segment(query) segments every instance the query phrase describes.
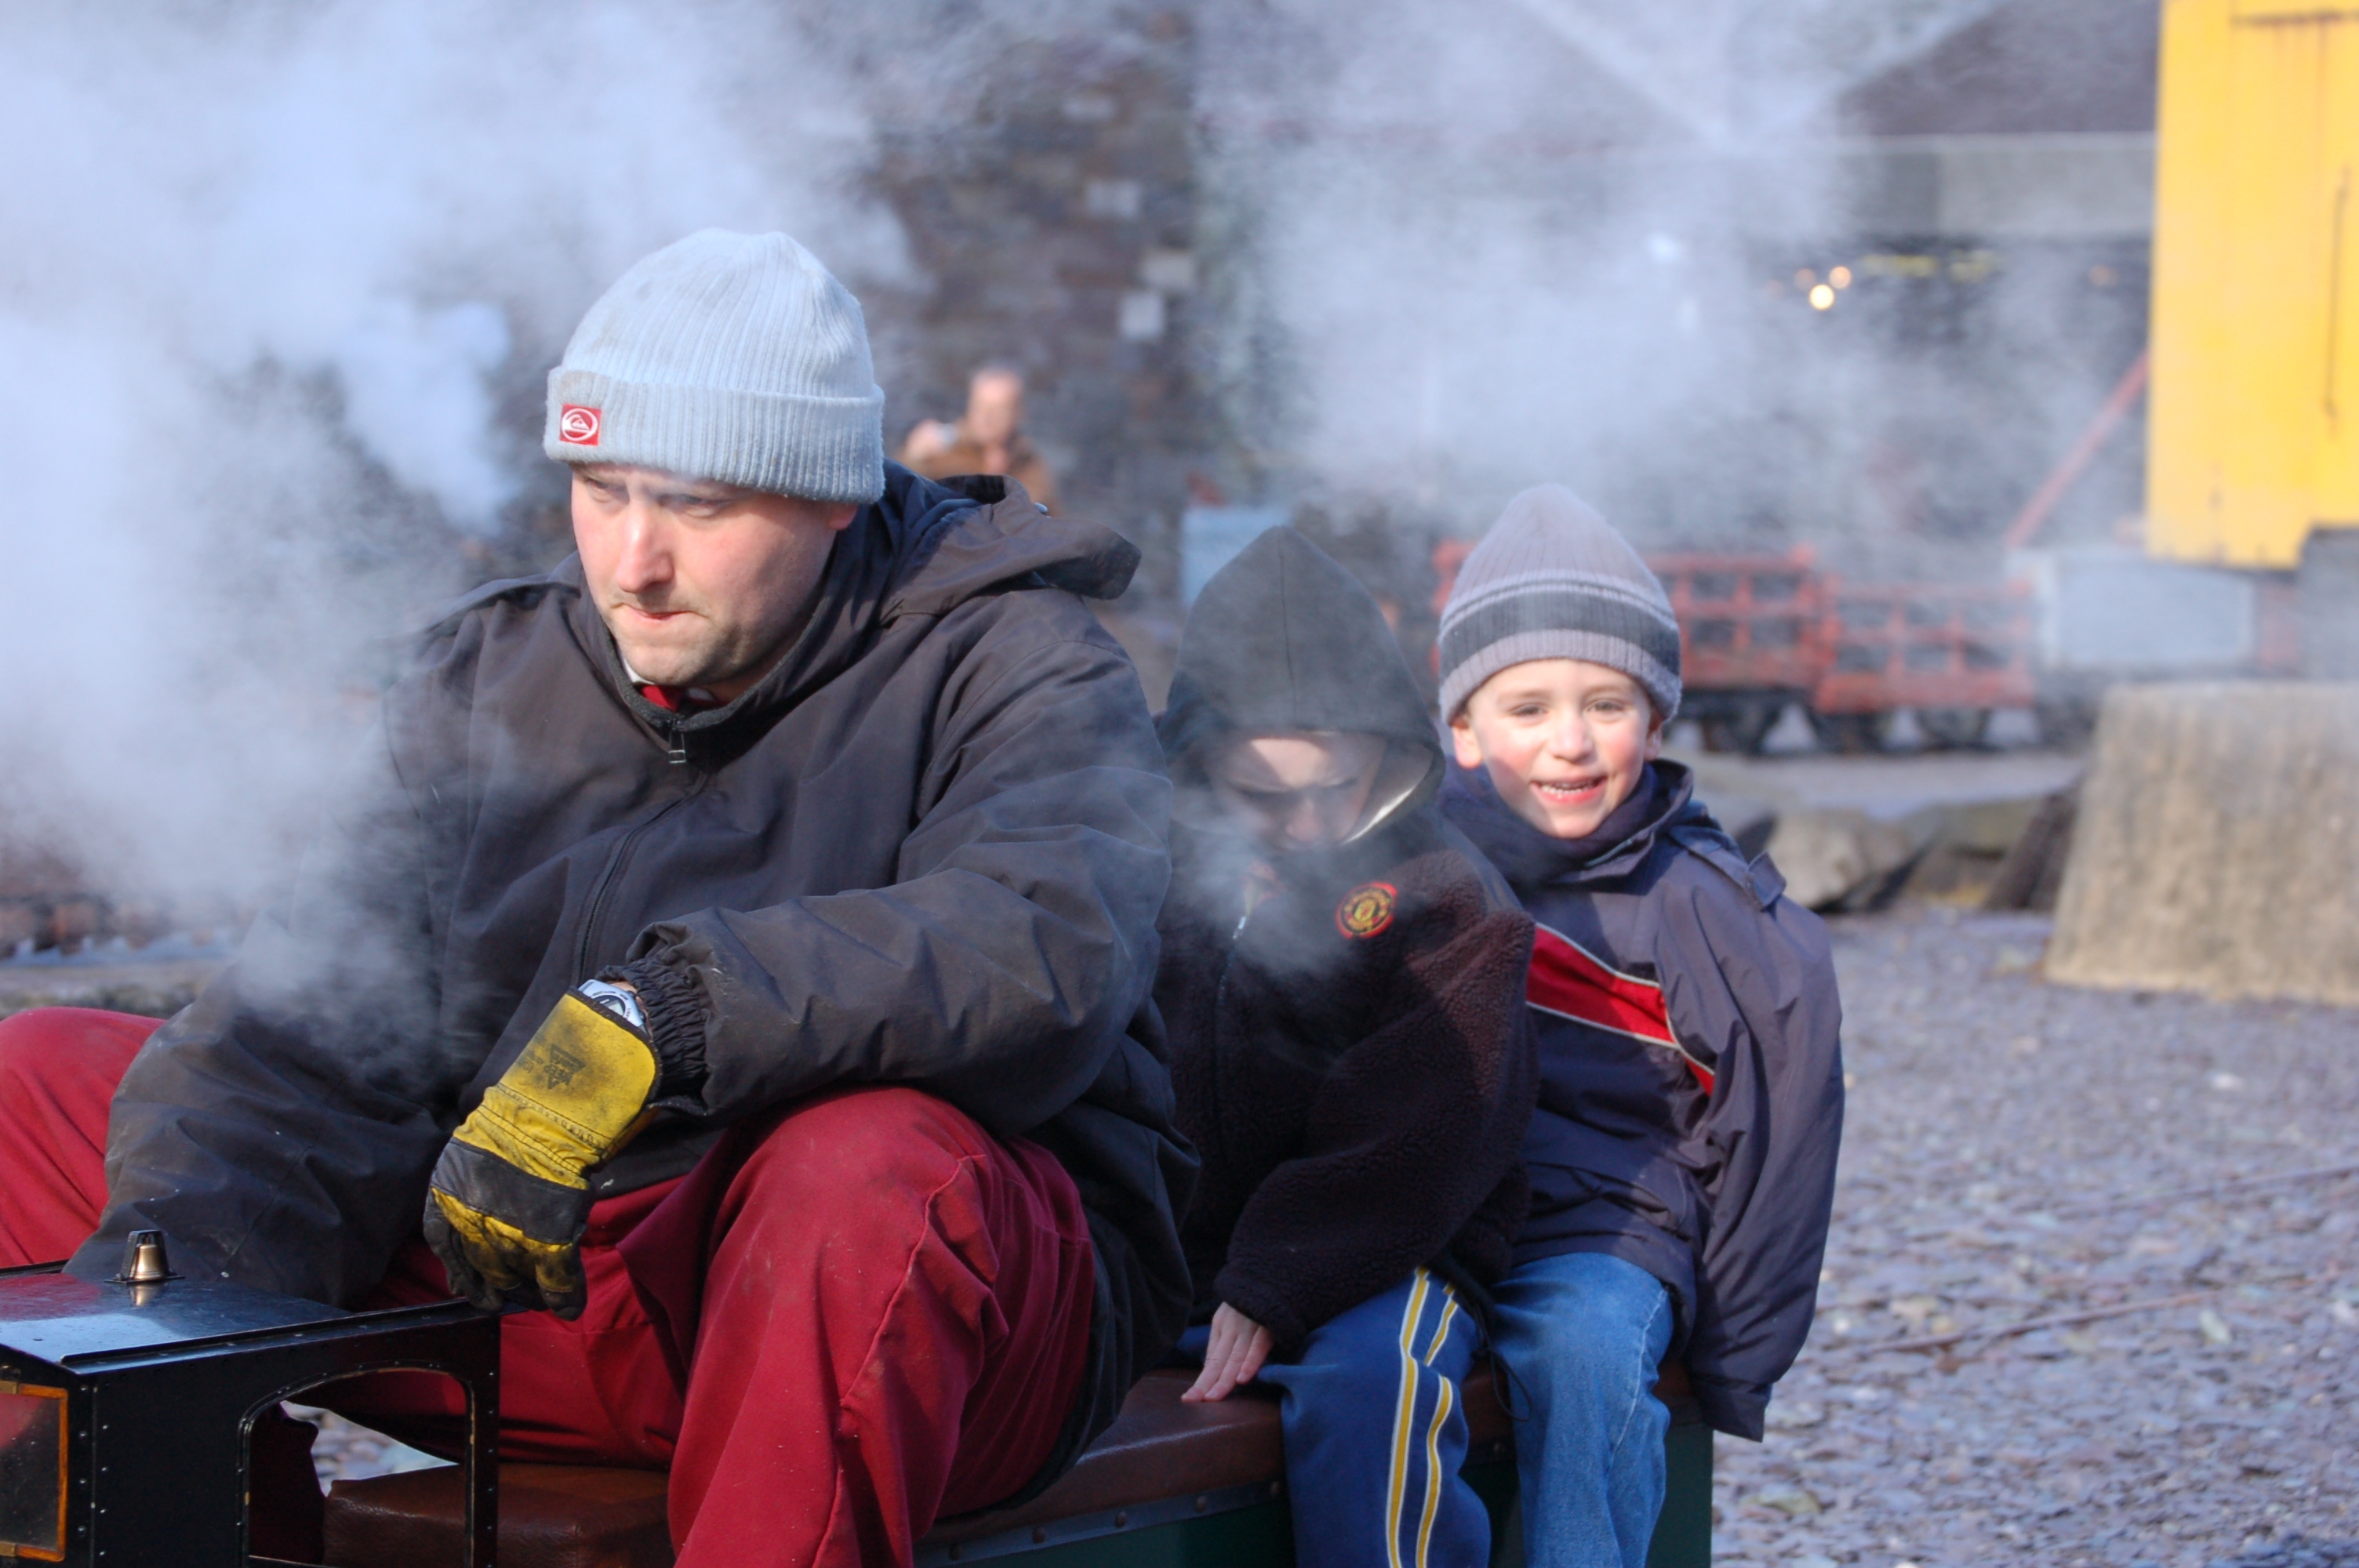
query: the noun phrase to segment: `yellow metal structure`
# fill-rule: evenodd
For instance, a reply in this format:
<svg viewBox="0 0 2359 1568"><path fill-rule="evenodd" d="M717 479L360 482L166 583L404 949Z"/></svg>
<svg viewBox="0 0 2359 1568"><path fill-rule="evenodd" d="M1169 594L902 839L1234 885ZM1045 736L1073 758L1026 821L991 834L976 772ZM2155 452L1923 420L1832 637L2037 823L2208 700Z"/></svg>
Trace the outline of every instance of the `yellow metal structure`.
<svg viewBox="0 0 2359 1568"><path fill-rule="evenodd" d="M2265 568L2293 569L2313 528L2359 525L2359 5L2280 0L2165 0L2152 306L2147 536L2150 552L2169 558Z"/></svg>

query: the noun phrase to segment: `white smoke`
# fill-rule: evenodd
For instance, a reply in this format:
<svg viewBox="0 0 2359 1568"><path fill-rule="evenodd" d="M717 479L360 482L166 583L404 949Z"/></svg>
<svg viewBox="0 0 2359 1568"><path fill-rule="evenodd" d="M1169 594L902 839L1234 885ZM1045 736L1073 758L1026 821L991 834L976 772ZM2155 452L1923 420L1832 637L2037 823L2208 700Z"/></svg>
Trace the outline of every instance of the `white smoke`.
<svg viewBox="0 0 2359 1568"><path fill-rule="evenodd" d="M838 74L771 11L747 5L583 0L563 5L331 3L236 7L130 4L0 11L0 527L15 589L0 623L0 786L8 832L60 844L116 882L252 896L275 879L357 723L392 634L471 576L460 548L549 490L538 446L538 381L583 308L630 261L700 226L791 232L853 284L905 271L898 227L855 188L869 154L869 124Z"/></svg>
<svg viewBox="0 0 2359 1568"><path fill-rule="evenodd" d="M1939 510L2002 524L2101 400L2129 353L2091 373L2054 350L2063 291L2010 273L1976 330L2019 342L2015 382L1975 381L1947 348L1862 330L1894 287L1872 277L1823 318L1790 281L1801 266L1854 263L1876 242L1929 238L1861 233L1853 220L1855 168L1837 157L1844 95L1997 11L1996 0L1692 0L1650 6L1600 0L1507 0L1455 7L1406 0L1214 0L1202 28L1209 179L1253 250L1217 354L1235 422L1281 482L1395 497L1461 529L1479 528L1516 489L1549 479L1568 481L1647 544L1783 543L1894 528L1872 477L1908 462L1943 475ZM2023 473L1984 460L2006 420L2017 436Z"/></svg>
<svg viewBox="0 0 2359 1568"><path fill-rule="evenodd" d="M391 658L389 636L485 568L468 554L555 498L538 438L540 378L589 300L638 255L704 224L792 232L855 287L921 287L891 211L865 193L886 115L906 157L978 118L1014 70L1050 72L1068 46L1120 52L1138 19L1104 0L816 0L790 8L721 0L191 5L130 0L114 5L0 9L0 531L16 589L0 623L0 835L60 842L104 881L256 893L273 882ZM1960 390L1930 359L1823 352L1829 336L1795 297L1767 308L1758 235L1837 226L1837 192L1784 151L1820 134L1844 90L1993 9L1992 0L1711 0L1654 7L1600 1L1201 0L1186 8L1198 70L1197 179L1212 330L1198 357L1266 470L1408 494L1469 527L1527 482L1565 479L1650 543L1843 530L1865 507L1883 446L1920 449L2008 413L2011 387ZM2060 450L2119 368L2048 377Z"/></svg>

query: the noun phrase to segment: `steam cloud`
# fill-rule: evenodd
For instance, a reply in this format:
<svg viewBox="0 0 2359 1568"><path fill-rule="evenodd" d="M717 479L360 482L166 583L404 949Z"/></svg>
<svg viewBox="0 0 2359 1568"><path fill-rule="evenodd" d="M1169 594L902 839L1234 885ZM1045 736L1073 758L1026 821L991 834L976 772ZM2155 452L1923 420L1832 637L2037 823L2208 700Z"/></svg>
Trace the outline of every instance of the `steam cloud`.
<svg viewBox="0 0 2359 1568"><path fill-rule="evenodd" d="M133 5L0 12L0 463L16 592L1 625L0 823L13 838L60 843L104 885L257 897L276 883L406 626L484 570L463 546L556 502L555 473L537 452L541 375L595 292L647 251L704 224L796 232L857 290L913 281L898 223L860 184L875 161L875 109L955 134L1017 43L1070 37L1117 48L1114 0L1000 4L580 0L562 7L285 2L244 7ZM1269 469L1300 481L1410 495L1466 527L1528 482L1566 479L1647 543L1858 533L1877 444L1925 452L2013 417L2038 449L2059 450L2120 366L2030 365L2015 384L1975 387L1889 344L1828 354L1807 310L1764 311L1761 233L1839 229L1840 195L1776 149L1824 132L1842 88L1994 9L1995 0L1714 0L1652 8L1591 0L1505 0L1476 9L1408 0L1205 0L1190 7L1198 75L1200 203L1231 254L1204 258L1229 280L1202 355L1246 443L1276 431ZM1984 467L1952 511L2000 517L2036 477Z"/></svg>
<svg viewBox="0 0 2359 1568"><path fill-rule="evenodd" d="M2011 252L1962 350L1873 333L1852 299L1825 321L1793 292L1772 303L1763 290L1803 265L1850 261L1875 243L1916 238L1859 232L1841 166L1823 157L1845 92L1999 9L1993 0L1707 0L1652 7L1594 0L1512 0L1470 8L1403 0L1240 2L1212 7L1203 35L1207 136L1226 187L1242 191L1258 261L1224 355L1243 429L1283 431L1268 462L1332 487L1414 498L1428 514L1471 530L1525 484L1564 480L1648 545L1772 545L1891 532L1898 511L1930 511L1950 537L1993 537L2098 403L2134 350L2069 341L2085 257L2042 276L2036 245ZM1900 503L1875 492L1874 475L1898 468L1930 498Z"/></svg>
<svg viewBox="0 0 2359 1568"><path fill-rule="evenodd" d="M597 0L559 7L335 4L12 8L0 18L0 458L15 591L0 627L0 720L12 739L0 765L9 832L60 847L114 885L255 897L283 871L285 845L307 833L321 785L363 721L391 638L470 578L459 546L553 493L537 443L540 377L583 308L631 260L707 224L806 234L847 278L894 277L905 265L894 221L854 194L851 176L867 156L867 122L832 73L769 10Z"/></svg>

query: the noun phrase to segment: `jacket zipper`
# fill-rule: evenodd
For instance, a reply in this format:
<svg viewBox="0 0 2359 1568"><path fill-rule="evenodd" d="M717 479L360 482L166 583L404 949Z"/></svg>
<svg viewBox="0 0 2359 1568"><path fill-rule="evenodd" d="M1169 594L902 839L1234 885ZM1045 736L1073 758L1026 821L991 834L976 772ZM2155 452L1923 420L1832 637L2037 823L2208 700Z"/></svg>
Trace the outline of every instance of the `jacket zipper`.
<svg viewBox="0 0 2359 1568"><path fill-rule="evenodd" d="M687 798L686 795L671 800L652 816L629 830L615 849L595 885L586 911L577 951L576 983L591 979L590 963L600 920L608 893L638 839Z"/></svg>
<svg viewBox="0 0 2359 1568"><path fill-rule="evenodd" d="M1215 990L1214 1013L1216 1022L1224 1001L1230 971L1236 955L1237 948L1253 912L1249 905L1233 929Z"/></svg>
<svg viewBox="0 0 2359 1568"><path fill-rule="evenodd" d="M1238 946L1254 911L1249 903L1234 928L1216 985L1212 1014L1212 1047L1207 1055L1212 1081L1213 1104L1216 1108L1223 1103L1222 1023L1225 1011L1225 996ZM1226 1129L1217 1113L1212 1119L1212 1130L1220 1143L1219 1154L1225 1160Z"/></svg>

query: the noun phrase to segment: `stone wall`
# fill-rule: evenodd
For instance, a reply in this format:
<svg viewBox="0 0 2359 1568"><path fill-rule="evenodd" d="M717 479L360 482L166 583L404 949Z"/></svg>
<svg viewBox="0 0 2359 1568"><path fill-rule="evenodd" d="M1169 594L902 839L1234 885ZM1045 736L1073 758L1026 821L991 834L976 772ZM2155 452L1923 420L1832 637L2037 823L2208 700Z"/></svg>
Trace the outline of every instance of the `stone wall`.
<svg viewBox="0 0 2359 1568"><path fill-rule="evenodd" d="M1149 549L1143 590L1169 591L1178 515L1215 438L1190 374L1188 343L1198 307L1197 190L1190 132L1195 38L1188 9L1148 5L1113 13L1090 31L1016 49L995 63L994 80L969 118L886 125L876 182L908 232L919 287L870 292L868 308L887 399L887 441L896 448L918 418L955 418L972 370L986 362L1010 363L1027 373L1029 434L1060 474L1065 511L1114 525Z"/></svg>

